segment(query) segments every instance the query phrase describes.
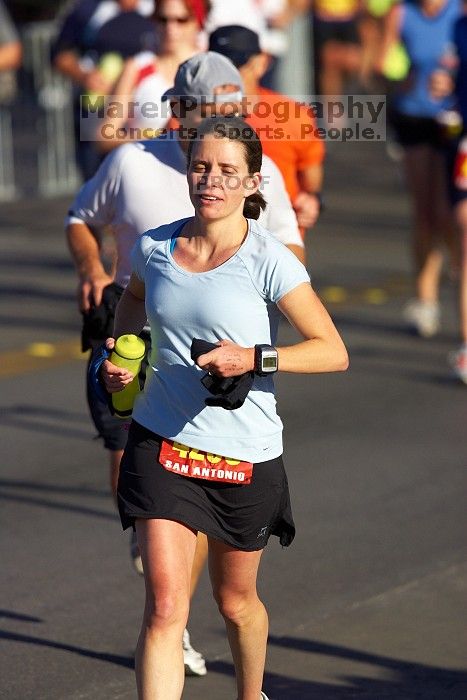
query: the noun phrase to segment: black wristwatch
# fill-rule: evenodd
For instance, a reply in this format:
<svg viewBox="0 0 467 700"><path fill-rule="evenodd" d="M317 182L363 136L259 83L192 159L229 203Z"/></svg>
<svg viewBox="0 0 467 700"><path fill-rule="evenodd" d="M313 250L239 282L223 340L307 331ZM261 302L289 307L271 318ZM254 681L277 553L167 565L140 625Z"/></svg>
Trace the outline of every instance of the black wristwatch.
<svg viewBox="0 0 467 700"><path fill-rule="evenodd" d="M278 371L278 354L277 349L270 345L266 344L255 345L255 374L264 377L274 373Z"/></svg>

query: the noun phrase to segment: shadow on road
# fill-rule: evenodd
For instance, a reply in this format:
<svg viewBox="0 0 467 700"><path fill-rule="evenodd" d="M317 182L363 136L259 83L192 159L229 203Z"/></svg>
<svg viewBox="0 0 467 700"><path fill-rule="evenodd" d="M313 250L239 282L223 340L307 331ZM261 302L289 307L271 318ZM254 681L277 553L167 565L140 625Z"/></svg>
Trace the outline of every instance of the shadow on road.
<svg viewBox="0 0 467 700"><path fill-rule="evenodd" d="M51 331L55 330L71 332L74 331L77 338L80 331L80 322L77 315L76 320L64 321L59 321L52 319L46 319L42 316L37 316L15 318L10 314L0 314L0 326L6 326L10 329L17 328L39 329L41 332L47 330Z"/></svg>
<svg viewBox="0 0 467 700"><path fill-rule="evenodd" d="M320 683L267 672L265 676L264 687L271 700L349 700L357 698L365 698L369 700L464 700L467 696L467 671L445 669L396 659L335 645L298 638L269 636L269 644L297 651L360 663L369 664L390 673L393 677L389 679L366 678L358 675L340 675L336 665L336 676L339 680L339 685ZM234 672L232 664L217 660L207 665L210 671L233 676Z"/></svg>
<svg viewBox="0 0 467 700"><path fill-rule="evenodd" d="M43 288L35 285L9 285L5 284L0 286L0 293L2 298L13 297L16 299L32 299L35 303L39 300L53 301L55 303L76 303L76 295L72 292L66 293L62 290L55 290Z"/></svg>
<svg viewBox="0 0 467 700"><path fill-rule="evenodd" d="M69 495L70 494L89 497L109 499L109 490L91 488L83 486L73 486L52 484L26 481L20 480L0 479L0 488L7 488L20 489L51 494Z"/></svg>
<svg viewBox="0 0 467 700"><path fill-rule="evenodd" d="M87 429L74 426L79 422L90 426L90 420L86 414L63 410L55 410L39 405L32 405L19 404L11 406L0 406L0 425L23 429L32 432L37 432L62 439L66 438L79 439L89 441L92 437L91 428ZM73 424L72 428L66 423Z"/></svg>
<svg viewBox="0 0 467 700"><path fill-rule="evenodd" d="M369 700L464 700L467 696L467 671L445 669L437 667L414 663L360 651L340 646L291 637L277 637L271 636L269 640L270 644L297 651L360 663L369 664L392 674L392 680L384 679L366 678L358 675L337 676L340 684L320 683L286 676L270 672L266 673L264 685L271 700L349 700L357 698L365 698ZM9 642L38 646L71 653L83 657L129 669L134 669L134 657L95 651L82 647L52 640L8 631L0 631L0 639ZM208 663L209 672L230 676L234 675L233 664L219 660ZM16 614L4 612L6 617L17 618ZM18 616L18 618L28 620L28 616Z"/></svg>
<svg viewBox="0 0 467 700"><path fill-rule="evenodd" d="M0 479L0 501L21 504L76 514L114 521L118 520L117 513L67 502L62 502L51 500L45 496L56 494L99 498L105 499L106 505L110 500L108 491L95 489L84 486L63 486L51 484L5 479ZM27 492L38 493L42 496L32 495Z"/></svg>
<svg viewBox="0 0 467 700"><path fill-rule="evenodd" d="M0 630L0 639L7 641L16 642L44 647L72 653L80 656L110 663L130 669L133 669L134 665L133 657L128 656L123 656L109 653L99 652L64 643L58 642L52 640L6 631Z"/></svg>
<svg viewBox="0 0 467 700"><path fill-rule="evenodd" d="M44 621L39 618L11 611L0 609L0 618L10 619L25 622L36 623L40 623Z"/></svg>
<svg viewBox="0 0 467 700"><path fill-rule="evenodd" d="M4 268L11 272L12 268L19 268L29 270L38 270L41 272L45 270L62 272L63 271L74 272L74 265L69 257L63 258L42 255L36 251L33 255L22 254L11 254L4 252L0 261L0 268Z"/></svg>

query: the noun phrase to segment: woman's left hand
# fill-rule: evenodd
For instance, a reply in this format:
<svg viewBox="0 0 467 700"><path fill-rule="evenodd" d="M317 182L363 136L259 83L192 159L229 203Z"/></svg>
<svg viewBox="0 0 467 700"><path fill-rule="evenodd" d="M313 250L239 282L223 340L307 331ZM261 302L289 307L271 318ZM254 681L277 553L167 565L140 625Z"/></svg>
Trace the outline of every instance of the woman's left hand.
<svg viewBox="0 0 467 700"><path fill-rule="evenodd" d="M200 368L205 370L212 374L222 377L227 377L238 376L247 372L254 370L254 348L245 348L238 345L229 340L222 340L217 343L218 347L215 349L198 357L197 363Z"/></svg>
<svg viewBox="0 0 467 700"><path fill-rule="evenodd" d="M455 88L455 84L453 79L447 71L440 69L438 69L431 74L429 82L429 89L431 98L435 100L440 100L445 98L452 94Z"/></svg>

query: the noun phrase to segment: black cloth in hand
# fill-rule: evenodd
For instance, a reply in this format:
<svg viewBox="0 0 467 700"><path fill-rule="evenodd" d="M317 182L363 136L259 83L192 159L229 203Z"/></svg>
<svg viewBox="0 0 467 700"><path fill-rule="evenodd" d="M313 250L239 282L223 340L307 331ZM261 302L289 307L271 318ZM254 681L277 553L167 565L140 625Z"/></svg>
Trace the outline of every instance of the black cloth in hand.
<svg viewBox="0 0 467 700"><path fill-rule="evenodd" d="M113 335L113 331L115 312L117 305L124 290L121 286L115 283L111 283L105 287L103 291L101 305L93 306L88 312L82 312L82 321L83 319L81 339L83 352L94 347Z"/></svg>
<svg viewBox="0 0 467 700"><path fill-rule="evenodd" d="M206 405L221 407L227 410L234 410L242 406L252 386L254 379L254 372L247 372L241 375L233 377L220 377L207 373L202 377L201 382L205 387L213 396L213 398L209 397L205 400ZM220 346L204 340L195 338L192 342L191 349L191 357L195 363L200 355L207 353L215 349Z"/></svg>

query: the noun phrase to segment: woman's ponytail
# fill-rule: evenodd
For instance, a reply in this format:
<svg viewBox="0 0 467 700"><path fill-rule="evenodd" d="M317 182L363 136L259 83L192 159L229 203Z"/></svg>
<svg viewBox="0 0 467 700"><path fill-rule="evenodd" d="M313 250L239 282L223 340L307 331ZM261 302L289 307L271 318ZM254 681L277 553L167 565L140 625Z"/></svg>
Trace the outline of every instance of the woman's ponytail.
<svg viewBox="0 0 467 700"><path fill-rule="evenodd" d="M260 191L258 191L253 194L249 196L245 199L243 210L243 215L247 218L254 219L258 219L261 213L261 211L265 209L267 205L266 201Z"/></svg>

